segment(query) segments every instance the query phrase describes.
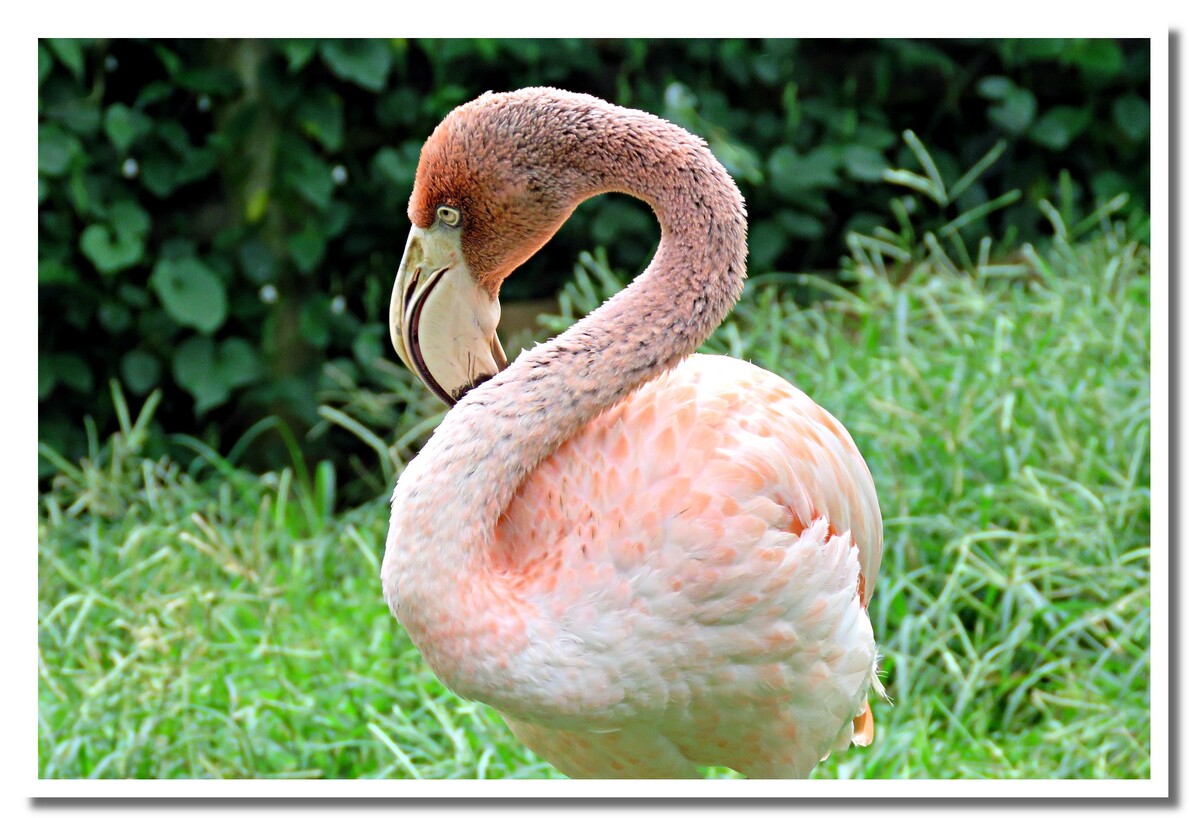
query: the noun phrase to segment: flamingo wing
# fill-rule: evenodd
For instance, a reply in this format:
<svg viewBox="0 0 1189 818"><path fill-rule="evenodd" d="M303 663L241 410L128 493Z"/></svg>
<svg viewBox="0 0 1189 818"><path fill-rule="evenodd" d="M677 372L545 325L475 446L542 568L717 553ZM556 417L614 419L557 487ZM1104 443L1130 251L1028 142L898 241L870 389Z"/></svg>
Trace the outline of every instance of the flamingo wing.
<svg viewBox="0 0 1189 818"><path fill-rule="evenodd" d="M726 357L695 355L603 414L551 455L526 479L498 525L491 567L535 606L553 631L529 637L574 645L574 665L556 659L541 684L555 678L567 697L582 688L582 703L558 702L552 713L506 706L510 726L525 743L570 775L620 777L626 774L680 777L698 765L727 765L754 777L805 775L830 750L869 739L870 713L864 701L877 654L865 608L874 586L881 553L881 520L872 479L855 445L841 424L783 379L750 364Z"/></svg>

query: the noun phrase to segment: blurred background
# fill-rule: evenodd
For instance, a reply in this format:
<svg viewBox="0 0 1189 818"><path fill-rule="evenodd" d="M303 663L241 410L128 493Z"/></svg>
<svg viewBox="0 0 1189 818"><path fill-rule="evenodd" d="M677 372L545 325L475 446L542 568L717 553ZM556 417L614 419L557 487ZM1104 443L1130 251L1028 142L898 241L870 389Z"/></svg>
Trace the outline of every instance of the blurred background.
<svg viewBox="0 0 1189 818"><path fill-rule="evenodd" d="M152 429L185 432L258 471L292 460L284 435L251 431L263 417L284 425L312 460L333 462L348 502L383 492L366 442L318 409L335 408L384 436L398 426L402 410L385 323L390 289L407 230L406 207L421 144L449 109L487 91L550 84L656 113L703 135L737 180L750 207L750 274L816 270L835 277L847 233L879 226L896 191L879 182L886 169L912 162L901 132L912 127L945 177L957 177L1003 139L1004 155L948 207L957 214L1018 189L1030 205L1002 208L989 217L1007 246L1034 239L1046 228L1035 202L1056 196L1063 179L1078 202L1090 205L1127 192L1126 219L1145 231L1148 182L1148 47L1145 41L1028 39L940 41L648 40L223 41L46 40L39 44L39 397L41 438L70 460L86 452L88 416L100 437L116 428L107 384L115 378L132 398L163 390ZM648 208L626 197L606 196L583 206L550 244L504 287L508 335L533 322L572 273L579 251L603 247L610 267L631 277L646 264L659 234Z"/></svg>
<svg viewBox="0 0 1189 818"><path fill-rule="evenodd" d="M39 775L52 777L531 778L560 776L513 738L496 713L443 689L386 608L378 582L393 484L446 411L396 359L386 329L390 290L409 227L405 211L422 143L448 111L486 91L549 84L651 111L703 136L740 185L749 207L749 278L740 301L703 349L752 361L792 381L845 423L870 466L883 512L886 551L870 612L893 705L875 701L875 744L824 760L814 775L831 778L1145 778L1151 775L1149 48L1148 40L43 40L38 42ZM585 202L558 235L504 286L502 334L509 355L568 326L643 269L659 237L651 212L623 195Z"/></svg>

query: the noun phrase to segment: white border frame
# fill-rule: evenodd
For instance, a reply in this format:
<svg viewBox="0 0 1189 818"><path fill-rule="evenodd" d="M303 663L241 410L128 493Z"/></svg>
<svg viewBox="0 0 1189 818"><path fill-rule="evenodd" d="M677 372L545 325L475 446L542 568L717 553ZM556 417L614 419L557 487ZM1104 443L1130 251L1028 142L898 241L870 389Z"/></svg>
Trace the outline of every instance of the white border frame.
<svg viewBox="0 0 1189 818"><path fill-rule="evenodd" d="M347 34L387 30L444 36L541 34L542 21L551 21L552 35L613 36L629 20L632 36L728 36L723 30L708 34L704 29L754 27L756 23L791 36L951 36L937 27L980 29L979 36L1020 36L1024 32L1120 36L1120 29L1143 29L1152 39L1152 378L1152 591L1152 779L1096 781L704 781L682 782L494 781L104 781L37 779L36 753L36 675L28 665L36 649L36 627L28 621L36 607L36 554L23 536L10 543L16 570L4 571L6 620L18 624L12 652L17 672L4 677L4 705L14 729L3 744L6 792L39 798L301 798L751 798L1076 799L1161 798L1170 795L1169 624L1169 442L1169 235L1169 43L1167 31L1142 20L1145 4L1132 2L1126 9L1004 0L969 11L963 25L955 26L956 3L847 4L846 8L803 10L768 2L730 3L732 19L716 26L693 14L678 22L663 7L604 0L586 13L544 3L467 6L463 3L370 5L339 1L329 16L326 8L288 8L279 16L275 6L210 0L204 4L167 9L156 3L58 3L14 14L17 29L34 29L4 43L5 81L17 112L32 109L36 101L34 37L46 34L96 34L116 28L125 34L160 34L162 28L190 36L252 36L302 33ZM7 272L22 293L5 301L4 340L15 355L26 356L34 320L28 306L35 298L32 270L37 220L28 206L31 175L21 160L13 169L19 182L5 193L12 225L24 223L31 229L14 231L18 262ZM26 477L10 466L23 488L2 493L9 520L32 520ZM18 427L10 421L9 437L20 451L35 439L36 416L30 408ZM31 125L15 124L18 143L6 156L26 159L37 148ZM23 358L14 367L29 394L35 381L31 360ZM1189 508L1189 494L1181 487L1178 508ZM1183 315L1187 289L1182 283L1179 293Z"/></svg>

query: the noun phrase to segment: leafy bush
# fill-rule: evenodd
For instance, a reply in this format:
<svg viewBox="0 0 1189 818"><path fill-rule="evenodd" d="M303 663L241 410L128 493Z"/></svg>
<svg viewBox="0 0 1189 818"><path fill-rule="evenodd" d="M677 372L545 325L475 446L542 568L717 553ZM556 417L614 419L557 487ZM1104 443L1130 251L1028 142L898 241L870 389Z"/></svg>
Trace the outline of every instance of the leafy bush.
<svg viewBox="0 0 1189 818"><path fill-rule="evenodd" d="M39 392L42 439L72 457L87 448L79 417L91 413L107 432L117 423L92 393L113 377L139 396L161 387L160 423L173 430L196 428L208 443L226 452L236 436L264 416L320 437L307 443L315 456L368 457L365 444L318 408L320 395L392 381L385 324L389 290L403 244L406 203L422 141L448 110L486 90L549 83L651 110L702 134L738 180L750 205L752 273L834 267L850 231L869 233L879 225L890 193L878 182L889 166L906 167L915 155L898 137L911 128L929 148L938 173L951 180L1003 140L1001 160L952 200L953 218L1019 189L1022 202L1065 201L1085 212L1125 192L1132 235L1146 227L1149 50L1145 41L1083 40L926 41L638 40L105 41L45 40L38 45L39 119ZM658 233L645 208L622 197L606 197L581 208L553 243L506 287L506 300L555 292L580 249L603 245L612 265L634 271L647 259ZM1014 238L1035 239L1046 226L1032 206L1000 209L994 215ZM288 449L261 443L244 448L257 464L275 465Z"/></svg>

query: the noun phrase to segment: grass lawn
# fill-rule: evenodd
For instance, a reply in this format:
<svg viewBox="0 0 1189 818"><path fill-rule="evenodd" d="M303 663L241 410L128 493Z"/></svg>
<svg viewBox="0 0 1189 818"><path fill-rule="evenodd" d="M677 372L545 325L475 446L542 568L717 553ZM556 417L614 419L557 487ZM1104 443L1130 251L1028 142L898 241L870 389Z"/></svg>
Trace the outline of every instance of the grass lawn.
<svg viewBox="0 0 1189 818"><path fill-rule="evenodd" d="M793 381L848 425L875 475L885 519L885 557L871 612L894 705L875 703L876 742L823 762L814 776L862 778L1149 777L1149 287L1147 251L1111 229L1073 247L1059 240L1042 254L1025 247L1018 265L958 274L939 261L882 274L862 267L852 290L798 279L780 292L758 279L706 348L751 360ZM381 599L378 576L387 523L386 497L343 513L332 513L334 486L327 469L298 467L258 478L196 445L192 463L142 457L145 410L128 414L122 432L78 465L56 460L58 474L39 504L39 771L42 777L560 777L516 742L492 710L450 695L427 670ZM605 289L588 269L565 294L555 328L596 300Z"/></svg>

